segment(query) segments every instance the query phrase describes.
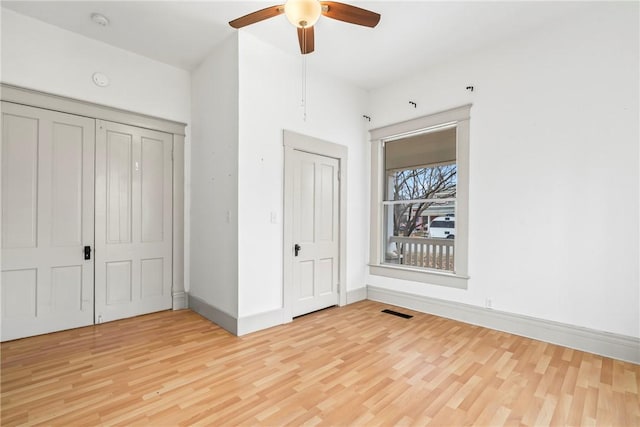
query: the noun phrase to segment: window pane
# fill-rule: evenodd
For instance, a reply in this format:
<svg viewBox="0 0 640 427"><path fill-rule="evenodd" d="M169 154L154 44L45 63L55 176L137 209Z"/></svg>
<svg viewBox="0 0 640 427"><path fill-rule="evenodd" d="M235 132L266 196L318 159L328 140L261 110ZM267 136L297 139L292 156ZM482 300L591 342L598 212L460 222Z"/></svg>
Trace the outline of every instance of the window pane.
<svg viewBox="0 0 640 427"><path fill-rule="evenodd" d="M455 198L456 194L457 174L457 165L455 163L451 164L392 171L387 172L387 181L385 200L407 200Z"/></svg>
<svg viewBox="0 0 640 427"><path fill-rule="evenodd" d="M383 263L449 271L454 272L455 228L454 204L450 202L438 203L415 202L384 205L384 240L383 244L384 252Z"/></svg>

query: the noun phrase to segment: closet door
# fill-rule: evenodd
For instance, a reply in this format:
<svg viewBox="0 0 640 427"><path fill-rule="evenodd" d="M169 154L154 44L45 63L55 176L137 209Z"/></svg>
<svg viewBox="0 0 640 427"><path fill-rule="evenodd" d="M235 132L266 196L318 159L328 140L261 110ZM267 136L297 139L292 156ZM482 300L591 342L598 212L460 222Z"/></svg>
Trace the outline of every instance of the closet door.
<svg viewBox="0 0 640 427"><path fill-rule="evenodd" d="M1 341L93 324L93 260L84 258L84 247L93 247L94 205L94 159L95 121L87 118L9 103L2 101L2 270L0 283L2 303Z"/></svg>
<svg viewBox="0 0 640 427"><path fill-rule="evenodd" d="M172 304L172 151L173 137L169 134L103 121L97 121L96 142L96 224L95 322L99 323L171 308Z"/></svg>

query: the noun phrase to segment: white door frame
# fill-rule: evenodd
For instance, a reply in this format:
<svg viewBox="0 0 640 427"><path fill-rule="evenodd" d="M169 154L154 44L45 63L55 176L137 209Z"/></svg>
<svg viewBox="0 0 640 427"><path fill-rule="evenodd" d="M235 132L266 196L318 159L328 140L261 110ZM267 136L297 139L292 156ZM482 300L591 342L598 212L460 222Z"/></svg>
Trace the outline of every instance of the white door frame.
<svg viewBox="0 0 640 427"><path fill-rule="evenodd" d="M292 322L293 268L294 257L293 248L294 244L293 237L293 183L294 177L293 156L295 150L337 159L339 163L339 219L340 223L339 230L339 282L338 290L340 306L346 305L346 222L347 190L347 157L348 151L347 147L290 131L284 130L283 140L284 150L284 207L283 224L284 228L283 247L283 323Z"/></svg>

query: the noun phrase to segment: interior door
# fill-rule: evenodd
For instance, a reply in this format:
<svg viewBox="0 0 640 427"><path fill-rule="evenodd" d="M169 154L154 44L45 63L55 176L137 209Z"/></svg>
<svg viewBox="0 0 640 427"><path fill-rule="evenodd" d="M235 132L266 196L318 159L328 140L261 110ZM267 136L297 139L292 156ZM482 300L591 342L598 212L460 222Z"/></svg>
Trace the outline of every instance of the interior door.
<svg viewBox="0 0 640 427"><path fill-rule="evenodd" d="M172 258L172 135L131 126L97 120L96 157L96 228L95 319L97 323L144 314L171 308Z"/></svg>
<svg viewBox="0 0 640 427"><path fill-rule="evenodd" d="M339 163L337 159L295 150L293 158L294 163L293 208L293 239L294 243L293 274L293 299L292 316L297 316L338 304L339 240Z"/></svg>
<svg viewBox="0 0 640 427"><path fill-rule="evenodd" d="M93 259L85 259L83 247L93 247L94 205L93 195L94 175L95 121L87 118L9 103L2 102L2 265L1 281L2 315L1 337L3 341L93 324Z"/></svg>

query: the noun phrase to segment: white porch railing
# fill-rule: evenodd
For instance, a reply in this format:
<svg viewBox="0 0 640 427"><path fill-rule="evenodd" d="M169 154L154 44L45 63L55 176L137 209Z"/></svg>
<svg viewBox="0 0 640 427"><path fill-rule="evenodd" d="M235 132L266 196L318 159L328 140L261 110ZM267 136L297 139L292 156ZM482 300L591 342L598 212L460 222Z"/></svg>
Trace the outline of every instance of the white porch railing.
<svg viewBox="0 0 640 427"><path fill-rule="evenodd" d="M410 237L390 236L390 243L395 243L398 256L396 260L399 264L450 271L454 271L454 239L438 239L430 238ZM395 262L391 258L390 262Z"/></svg>

